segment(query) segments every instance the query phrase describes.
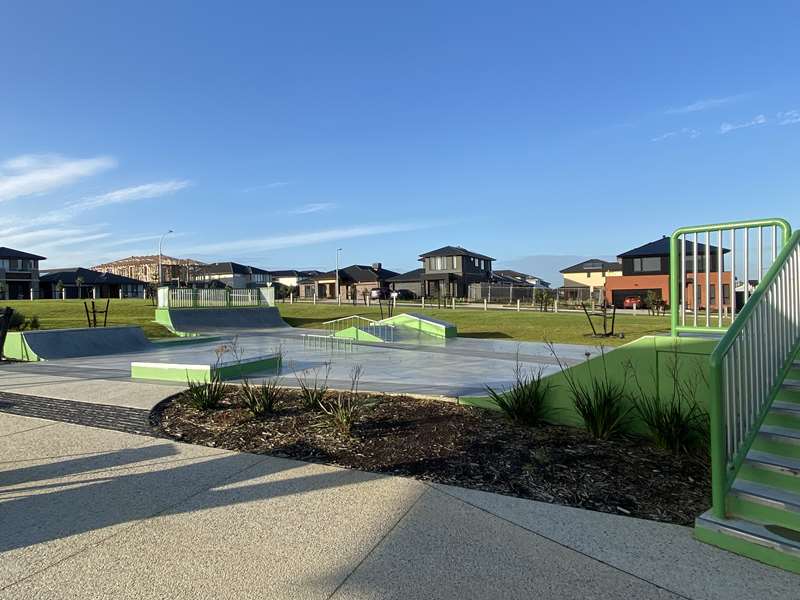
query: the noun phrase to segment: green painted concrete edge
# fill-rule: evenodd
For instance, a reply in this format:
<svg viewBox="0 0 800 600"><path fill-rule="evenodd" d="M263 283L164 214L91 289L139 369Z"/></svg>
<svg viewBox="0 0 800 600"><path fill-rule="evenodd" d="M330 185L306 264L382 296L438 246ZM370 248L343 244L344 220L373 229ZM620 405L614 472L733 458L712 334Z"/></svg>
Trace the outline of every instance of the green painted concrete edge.
<svg viewBox="0 0 800 600"><path fill-rule="evenodd" d="M414 315L403 313L379 321L380 324L390 324L416 330L433 336L445 338L452 338L457 337L457 329L455 325L451 324L443 324L435 322Z"/></svg>
<svg viewBox="0 0 800 600"><path fill-rule="evenodd" d="M775 549L757 544L716 531L709 529L698 521L695 525L694 534L696 539L734 553L745 556L788 571L800 574L800 560L796 557L786 554Z"/></svg>
<svg viewBox="0 0 800 600"><path fill-rule="evenodd" d="M356 341L377 342L383 343L386 341L378 336L369 333L355 326L352 326L345 329L338 331L334 334L335 337L356 340Z"/></svg>
<svg viewBox="0 0 800 600"><path fill-rule="evenodd" d="M162 346L181 345L187 345L211 342L226 339L222 336L205 336L194 334L196 335L190 335L171 338L165 338L151 339L150 341L154 344Z"/></svg>
<svg viewBox="0 0 800 600"><path fill-rule="evenodd" d="M578 384L587 385L593 377L602 377L604 372L608 373L609 380L622 383L628 377L626 388L629 393L638 393L638 389L628 376L625 365L630 361L638 376L639 382L646 393L654 393L657 385L663 395L669 392L671 382L665 371L675 355L681 373L693 376L695 372L707 378L709 366L708 356L716 345L716 341L703 338L660 336L645 336L616 348L587 347L587 352L591 352L590 358L586 361L565 369L567 373L559 371L544 378L552 385L548 402L551 409L550 421L554 423L582 427L582 420L574 408L567 377L572 376ZM459 397L461 403L484 408L496 408L488 395ZM631 433L647 434L646 426L631 411ZM700 379L695 400L703 407L708 394L707 384Z"/></svg>
<svg viewBox="0 0 800 600"><path fill-rule="evenodd" d="M227 364L221 367L212 365L170 364L146 363L135 362L131 363L131 378L186 383L190 380L194 383L210 382L214 374L218 374L222 380L235 379L256 372L272 370L279 371L282 364L282 357L277 354L258 358L250 361L245 360L235 364Z"/></svg>
<svg viewBox="0 0 800 600"><path fill-rule="evenodd" d="M8 331L3 348L3 355L7 358L22 361L33 362L42 360L30 347L25 337L25 331Z"/></svg>
<svg viewBox="0 0 800 600"><path fill-rule="evenodd" d="M727 512L729 516L735 517L740 519L763 524L773 524L782 526L796 531L800 530L800 514L791 510L784 510L778 507L768 506L752 501L731 493L727 499Z"/></svg>

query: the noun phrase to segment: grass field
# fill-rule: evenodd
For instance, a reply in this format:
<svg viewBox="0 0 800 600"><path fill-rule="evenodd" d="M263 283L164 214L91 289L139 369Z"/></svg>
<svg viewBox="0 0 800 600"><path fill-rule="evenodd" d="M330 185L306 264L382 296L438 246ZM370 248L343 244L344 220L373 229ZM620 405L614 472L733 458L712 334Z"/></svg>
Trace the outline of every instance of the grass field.
<svg viewBox="0 0 800 600"><path fill-rule="evenodd" d="M548 340L559 343L597 343L585 335L590 331L585 315L578 313L548 313L501 311L486 311L471 309L428 309L421 311L416 307L398 307L397 312L423 312L437 318L451 322L458 326L459 336L534 341ZM0 301L0 302L22 312L28 319L37 315L42 329L85 327L86 323L83 301L73 300ZM378 307L324 304L279 304L278 308L285 320L291 325L301 327L317 327L325 321L354 314L380 318L381 314ZM154 308L149 300L133 299L120 300L112 299L110 304L108 325L132 324L141 326L150 338L171 336L170 331L153 322ZM645 335L669 330L669 318L644 315L625 315L617 315L616 331L625 333L625 339L607 338L607 345L617 345Z"/></svg>

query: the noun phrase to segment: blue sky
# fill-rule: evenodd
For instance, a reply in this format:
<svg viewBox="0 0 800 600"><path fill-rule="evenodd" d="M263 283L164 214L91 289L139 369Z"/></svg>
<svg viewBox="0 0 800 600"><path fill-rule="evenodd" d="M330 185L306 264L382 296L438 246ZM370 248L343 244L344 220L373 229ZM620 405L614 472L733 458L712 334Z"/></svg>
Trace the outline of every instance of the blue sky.
<svg viewBox="0 0 800 600"><path fill-rule="evenodd" d="M0 25L0 244L43 253L50 267L84 265L134 254L154 254L159 234L173 228L164 253L207 260L234 260L268 268L332 267L338 246L345 264L379 261L397 270L414 269L419 252L456 243L498 258L497 265L527 269L547 278L582 256L612 256L688 224L780 215L800 227L800 78L798 74L800 7L797 3L625 3L357 2L158 3L4 2Z"/></svg>

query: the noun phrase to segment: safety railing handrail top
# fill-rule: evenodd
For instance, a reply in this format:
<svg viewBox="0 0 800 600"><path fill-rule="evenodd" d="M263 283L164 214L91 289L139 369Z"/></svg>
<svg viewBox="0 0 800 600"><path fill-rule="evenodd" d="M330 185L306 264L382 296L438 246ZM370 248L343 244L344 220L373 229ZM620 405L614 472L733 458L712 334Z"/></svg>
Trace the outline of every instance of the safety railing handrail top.
<svg viewBox="0 0 800 600"><path fill-rule="evenodd" d="M343 317L324 322L324 325L335 323L346 320L355 319L359 319L367 321L371 323L377 323L377 321L373 319L359 315L350 315Z"/></svg>
<svg viewBox="0 0 800 600"><path fill-rule="evenodd" d="M741 310L737 318L729 327L713 351L710 357L712 368L720 366L724 357L740 333L747 324L749 315L756 309L761 298L781 270L789 255L800 240L800 230L797 230L787 239L773 263L768 270L766 274L760 282L748 301Z"/></svg>
<svg viewBox="0 0 800 600"><path fill-rule="evenodd" d="M673 231L671 237L674 239L681 235L692 233L697 233L737 229L749 227L758 227L777 226L782 228L786 240L792 233L790 223L782 218L767 218L763 219L735 221L725 223L711 224L681 227Z"/></svg>

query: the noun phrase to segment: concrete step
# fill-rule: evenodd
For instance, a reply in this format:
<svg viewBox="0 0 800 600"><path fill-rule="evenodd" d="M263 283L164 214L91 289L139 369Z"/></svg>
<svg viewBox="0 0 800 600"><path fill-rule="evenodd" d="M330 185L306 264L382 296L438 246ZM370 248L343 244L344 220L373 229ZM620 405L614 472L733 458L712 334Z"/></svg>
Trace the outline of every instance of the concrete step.
<svg viewBox="0 0 800 600"><path fill-rule="evenodd" d="M776 399L773 403L765 418L764 423L769 425L800 430L800 403Z"/></svg>
<svg viewBox="0 0 800 600"><path fill-rule="evenodd" d="M772 425L762 425L754 441L751 449L776 455L800 459L800 430L784 427Z"/></svg>
<svg viewBox="0 0 800 600"><path fill-rule="evenodd" d="M755 450L751 450L747 455L736 477L749 481L773 486L800 493L800 459L771 454Z"/></svg>
<svg viewBox="0 0 800 600"><path fill-rule="evenodd" d="M720 519L707 512L695 521L695 536L700 540L728 550L796 573L800 573L800 537L793 532L783 530L736 518Z"/></svg>
<svg viewBox="0 0 800 600"><path fill-rule="evenodd" d="M774 525L794 530L800 539L800 494L783 488L749 481L737 478L730 490L727 499L728 514L733 517L767 525Z"/></svg>

